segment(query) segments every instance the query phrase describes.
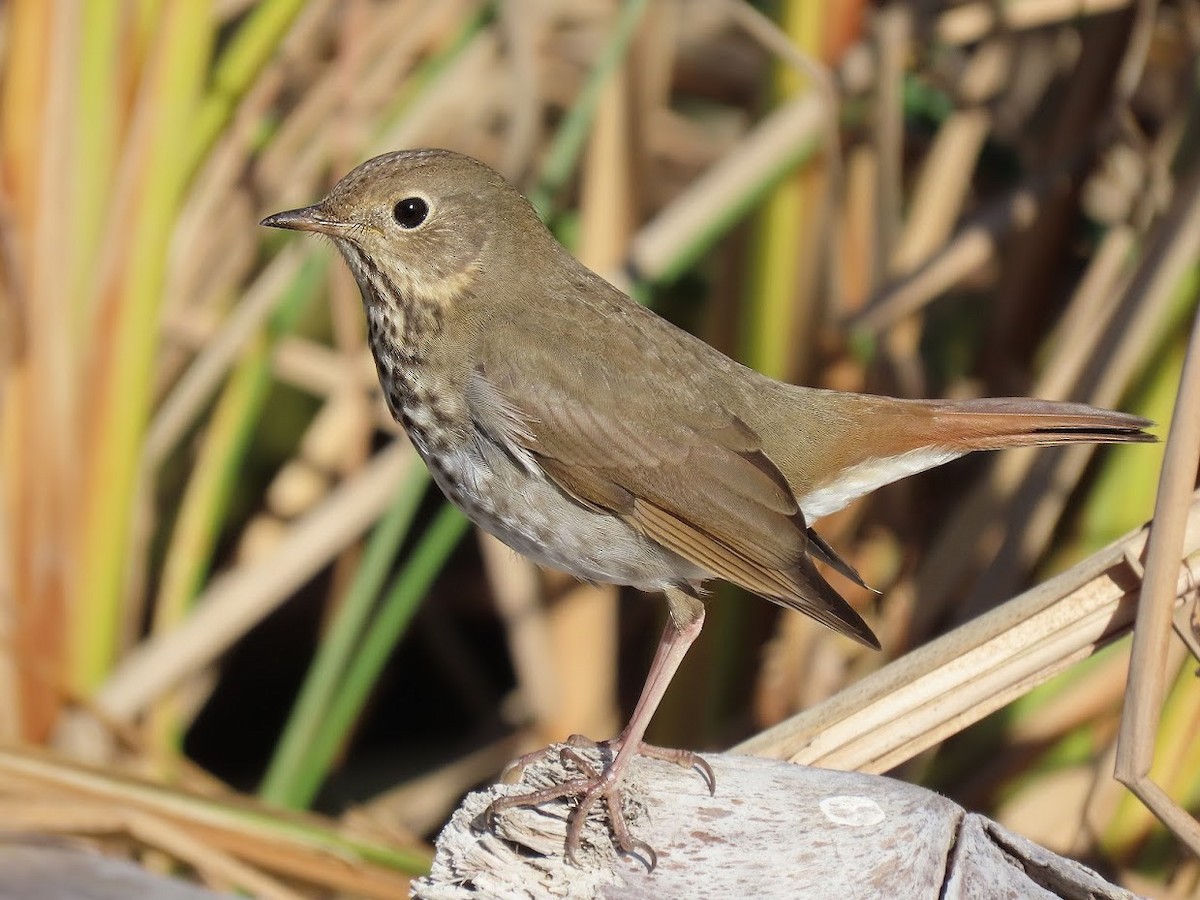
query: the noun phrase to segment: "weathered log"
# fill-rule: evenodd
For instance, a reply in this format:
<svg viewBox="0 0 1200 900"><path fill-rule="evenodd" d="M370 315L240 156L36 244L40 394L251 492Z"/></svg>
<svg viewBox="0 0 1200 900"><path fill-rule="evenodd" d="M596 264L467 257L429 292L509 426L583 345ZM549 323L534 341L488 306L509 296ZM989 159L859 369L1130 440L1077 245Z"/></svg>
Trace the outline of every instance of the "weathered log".
<svg viewBox="0 0 1200 900"><path fill-rule="evenodd" d="M425 899L594 897L617 898L731 897L774 898L926 898L1056 897L1107 900L1135 897L1079 863L1060 857L931 791L890 778L814 768L743 756L706 755L718 778L714 797L697 774L665 762L638 758L628 780L626 814L633 833L656 849L659 865L651 872L643 861L620 856L611 845L601 803L587 821L579 866L563 859L565 824L573 802L561 800L536 809L514 809L498 815L494 833L480 827L477 819L493 798L547 785L564 774L563 762L554 756L528 767L520 785L499 785L468 796L439 836L432 873L415 884L414 897ZM598 761L601 751L583 751Z"/></svg>

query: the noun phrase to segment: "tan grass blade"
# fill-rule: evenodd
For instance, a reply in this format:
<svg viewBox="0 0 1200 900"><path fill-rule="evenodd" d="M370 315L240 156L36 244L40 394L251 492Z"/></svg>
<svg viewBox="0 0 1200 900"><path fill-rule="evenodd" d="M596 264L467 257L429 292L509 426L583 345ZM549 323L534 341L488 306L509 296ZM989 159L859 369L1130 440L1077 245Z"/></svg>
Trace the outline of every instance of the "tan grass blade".
<svg viewBox="0 0 1200 900"><path fill-rule="evenodd" d="M1147 538L1144 528L1015 599L877 671L827 701L736 746L737 751L829 767L874 772L885 772L1002 706L1073 663L1127 633L1132 623L1139 576L1129 562L1140 554ZM1193 495L1182 554L1191 569L1178 575L1176 597L1194 589L1200 574L1200 501Z"/></svg>
<svg viewBox="0 0 1200 900"><path fill-rule="evenodd" d="M0 747L0 792L7 796L10 811L15 801L40 807L24 813L27 824L76 832L127 830L139 839L190 862L207 863L223 868L223 860L237 860L292 878L368 897L393 897L405 894L408 880L403 873L372 858L372 853L420 868L421 852L381 847L338 836L336 829L319 817L272 810L236 796L200 796L60 760L39 751ZM270 883L260 873L247 886ZM249 871L239 864L237 873L226 871L231 876Z"/></svg>
<svg viewBox="0 0 1200 900"><path fill-rule="evenodd" d="M106 718L127 722L175 686L190 673L207 666L244 633L285 600L342 549L373 524L393 498L410 466L419 463L409 444L399 442L375 456L363 470L341 485L318 507L300 521L268 556L214 580L196 601L195 611L179 628L148 640L128 654L95 696L95 703Z"/></svg>
<svg viewBox="0 0 1200 900"><path fill-rule="evenodd" d="M640 230L631 243L630 260L638 274L653 282L671 269L683 248L693 245L709 227L710 210L723 208L752 192L756 182L768 180L764 174L783 169L800 148L819 139L824 127L825 116L824 101L814 92L808 92L771 113L748 134L741 145L712 167Z"/></svg>
<svg viewBox="0 0 1200 900"><path fill-rule="evenodd" d="M1145 570L1131 655L1128 687L1116 752L1116 778L1127 785L1195 854L1200 855L1200 824L1149 777L1168 678L1162 662L1167 656L1174 617L1173 584L1178 578L1175 561L1185 543L1188 519L1184 496L1196 483L1197 464L1200 460L1200 418L1195 414L1200 406L1200 316L1196 317L1184 367L1162 471L1151 534L1145 557ZM1200 568L1192 571L1192 591L1200 589ZM1193 228L1195 243L1200 244L1200 219Z"/></svg>
<svg viewBox="0 0 1200 900"><path fill-rule="evenodd" d="M939 40L952 44L968 44L979 40L991 32L1030 29L1077 19L1084 16L1094 16L1128 7L1134 0L1014 0L998 5L987 0L977 0L954 7L943 13L937 21L936 33Z"/></svg>

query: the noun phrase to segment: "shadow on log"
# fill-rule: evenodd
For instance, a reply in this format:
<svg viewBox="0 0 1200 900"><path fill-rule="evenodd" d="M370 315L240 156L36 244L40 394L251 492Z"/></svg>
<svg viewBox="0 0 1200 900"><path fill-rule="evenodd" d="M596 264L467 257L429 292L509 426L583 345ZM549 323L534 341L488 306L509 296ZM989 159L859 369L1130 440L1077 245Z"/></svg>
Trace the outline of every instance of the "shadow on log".
<svg viewBox="0 0 1200 900"><path fill-rule="evenodd" d="M556 758L529 766L520 785L500 785L469 795L439 836L432 873L414 885L414 897L425 899L593 897L618 898L728 897L781 898L947 898L1052 897L1111 900L1136 897L1081 865L1038 846L928 790L885 777L805 767L789 763L732 755L706 755L717 776L717 796L710 796L697 774L666 763L639 758L629 773L626 813L634 836L648 842L658 853L658 867L651 873L638 859L619 856L609 840L606 820L599 811L588 818L579 867L564 861L563 851L568 801L499 814L493 834L472 825L493 798L544 786L563 777L563 766ZM583 754L600 762L599 750Z"/></svg>

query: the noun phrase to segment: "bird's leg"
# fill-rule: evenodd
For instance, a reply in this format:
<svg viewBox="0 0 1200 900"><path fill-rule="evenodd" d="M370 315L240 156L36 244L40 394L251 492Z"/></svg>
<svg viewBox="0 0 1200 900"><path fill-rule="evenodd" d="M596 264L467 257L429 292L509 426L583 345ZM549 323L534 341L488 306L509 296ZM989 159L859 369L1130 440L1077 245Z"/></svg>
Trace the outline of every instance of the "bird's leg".
<svg viewBox="0 0 1200 900"><path fill-rule="evenodd" d="M562 751L564 758L575 764L583 775L534 792L494 800L484 812L484 820L490 822L497 812L512 808L536 806L568 796L579 797L577 805L568 818L566 849L568 858L575 862L588 812L598 800L603 798L609 811L615 844L627 854L644 853L652 870L656 862L656 854L648 845L632 837L625 822L621 804L620 783L634 756L639 753L699 768L711 791L715 785L715 778L709 765L691 752L652 747L643 743L642 738L650 721L688 649L699 634L704 620L704 607L699 599L676 589L667 589L670 613L641 694L629 723L619 737L607 744L617 748L616 757L598 773L578 754L569 749ZM568 742L575 746L596 745L577 735ZM541 751L522 758L517 765L522 765L545 752Z"/></svg>

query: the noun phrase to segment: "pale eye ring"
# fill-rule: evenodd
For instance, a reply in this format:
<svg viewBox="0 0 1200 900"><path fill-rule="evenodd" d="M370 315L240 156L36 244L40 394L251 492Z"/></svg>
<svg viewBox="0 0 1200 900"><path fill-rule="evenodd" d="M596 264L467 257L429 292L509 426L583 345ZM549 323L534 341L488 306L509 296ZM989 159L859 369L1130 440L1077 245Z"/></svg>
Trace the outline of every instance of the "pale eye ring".
<svg viewBox="0 0 1200 900"><path fill-rule="evenodd" d="M397 202L393 209L393 216L395 220L402 228L411 229L419 227L427 218L429 211L428 203L420 197L408 197Z"/></svg>

